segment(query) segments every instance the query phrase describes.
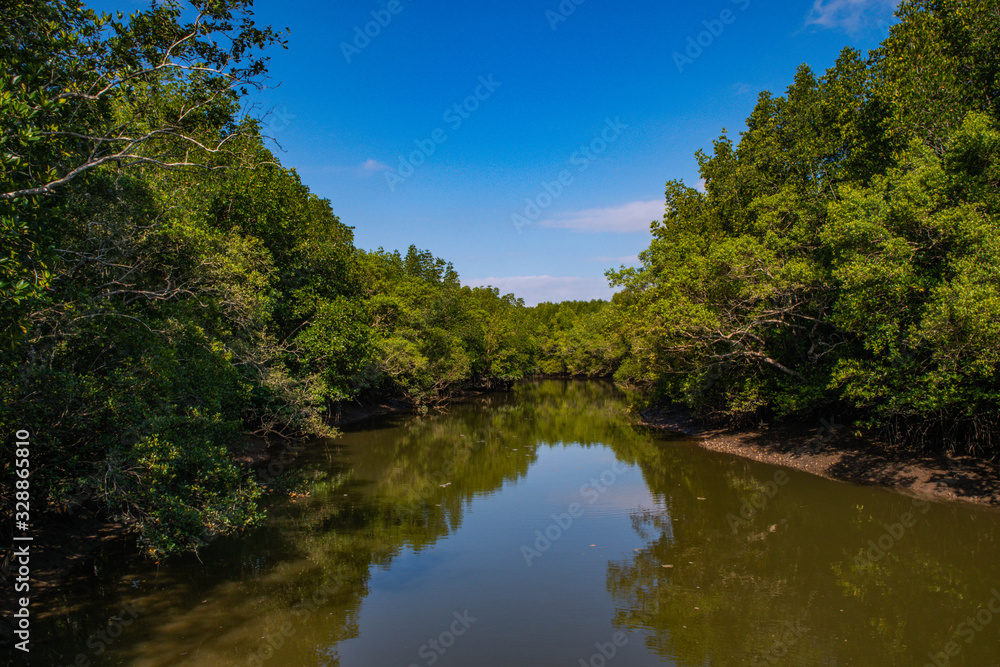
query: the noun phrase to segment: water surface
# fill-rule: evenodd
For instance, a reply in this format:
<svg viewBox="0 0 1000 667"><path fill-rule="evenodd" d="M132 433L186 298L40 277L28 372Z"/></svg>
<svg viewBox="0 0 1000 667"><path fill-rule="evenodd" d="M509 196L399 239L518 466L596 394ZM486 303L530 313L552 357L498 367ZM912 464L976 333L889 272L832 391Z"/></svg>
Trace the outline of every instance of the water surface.
<svg viewBox="0 0 1000 667"><path fill-rule="evenodd" d="M919 501L895 492L840 483L700 449L692 443L633 427L625 416L625 398L607 383L540 381L454 406L445 414L384 418L353 429L338 439L313 443L300 458L309 495L277 501L265 526L245 537L215 541L196 558L180 559L158 567L112 552L98 564L95 576L49 600L36 622L33 664L72 664L81 654L94 665L508 666L601 665L1000 665L1000 513L989 508Z"/></svg>

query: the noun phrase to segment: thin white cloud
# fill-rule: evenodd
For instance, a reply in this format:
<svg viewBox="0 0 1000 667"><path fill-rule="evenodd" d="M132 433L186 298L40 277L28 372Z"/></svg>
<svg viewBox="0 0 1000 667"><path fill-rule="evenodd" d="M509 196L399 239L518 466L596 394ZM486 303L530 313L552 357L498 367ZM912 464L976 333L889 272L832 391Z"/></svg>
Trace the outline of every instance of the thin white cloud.
<svg viewBox="0 0 1000 667"><path fill-rule="evenodd" d="M664 204L662 200L632 202L620 206L561 213L540 221L539 225L543 227L568 229L581 232L604 232L627 233L647 231L652 220L663 218Z"/></svg>
<svg viewBox="0 0 1000 667"><path fill-rule="evenodd" d="M474 287L497 287L502 294L512 293L517 297L522 298L528 306L532 306L542 302L557 302L572 300L610 299L613 293L605 278L587 278L574 276L558 277L541 275L533 276L492 277L468 281L467 285Z"/></svg>
<svg viewBox="0 0 1000 667"><path fill-rule="evenodd" d="M864 29L879 25L887 25L897 5L900 0L815 0L811 11L806 20L806 25L817 25L824 28L833 29L839 28L851 33L856 33Z"/></svg>
<svg viewBox="0 0 1000 667"><path fill-rule="evenodd" d="M368 159L362 166L361 168L366 171L381 171L386 170L391 168L384 163L374 159Z"/></svg>
<svg viewBox="0 0 1000 667"><path fill-rule="evenodd" d="M638 255L631 255L629 256L597 256L588 258L588 261L601 263L604 264L638 264L639 260Z"/></svg>
<svg viewBox="0 0 1000 667"><path fill-rule="evenodd" d="M316 171L326 174L332 173L337 174L345 174L357 177L365 177L391 169L388 165L377 160L373 159L369 159L362 163L342 164L330 164L316 169ZM301 167L297 169L303 173L309 169L306 167Z"/></svg>

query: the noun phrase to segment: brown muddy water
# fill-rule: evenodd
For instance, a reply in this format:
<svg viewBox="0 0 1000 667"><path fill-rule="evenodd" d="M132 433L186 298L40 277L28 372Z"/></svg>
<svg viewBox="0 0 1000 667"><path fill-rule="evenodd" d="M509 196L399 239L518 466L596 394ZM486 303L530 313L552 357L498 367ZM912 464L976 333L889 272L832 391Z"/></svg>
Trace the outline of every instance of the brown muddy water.
<svg viewBox="0 0 1000 667"><path fill-rule="evenodd" d="M443 415L386 417L354 428L338 439L314 442L300 459L310 495L273 504L266 524L251 535L214 541L197 558L182 558L157 567L120 552L105 553L90 581L60 592L34 620L32 665L224 665L407 667L726 665L1000 665L1000 512L990 508L920 501L895 492L837 482L700 449L692 442L633 427L625 415L625 398L608 383L541 380L456 405Z"/></svg>

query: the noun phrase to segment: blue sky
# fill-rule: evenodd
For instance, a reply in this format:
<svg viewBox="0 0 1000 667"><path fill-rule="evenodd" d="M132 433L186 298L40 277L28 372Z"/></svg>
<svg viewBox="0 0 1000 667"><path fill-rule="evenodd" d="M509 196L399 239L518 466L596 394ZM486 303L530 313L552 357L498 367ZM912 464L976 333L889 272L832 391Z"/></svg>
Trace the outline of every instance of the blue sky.
<svg viewBox="0 0 1000 667"><path fill-rule="evenodd" d="M735 140L762 89L783 94L801 62L822 74L846 45L868 51L886 37L896 0L810 0L766 3L761 0L713 0L705 2L578 0L510 0L492 3L418 0L256 0L257 22L290 29L288 51L272 51L269 88L252 99L267 116L268 131L280 144L279 159L319 195L329 199L343 222L355 228L356 246L405 250L411 243L453 262L465 284L491 284L528 302L610 297L603 273L607 268L632 263L649 241L649 221L662 216L664 183L675 178L697 186L696 149L709 149L724 127ZM134 10L144 4L125 0L103 0L88 3L97 10Z"/></svg>

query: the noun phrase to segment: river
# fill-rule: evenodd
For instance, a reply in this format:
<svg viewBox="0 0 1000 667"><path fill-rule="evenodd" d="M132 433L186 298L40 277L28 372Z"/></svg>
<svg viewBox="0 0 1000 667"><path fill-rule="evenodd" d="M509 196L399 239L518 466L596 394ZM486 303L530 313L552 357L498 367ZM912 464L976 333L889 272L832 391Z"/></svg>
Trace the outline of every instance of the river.
<svg viewBox="0 0 1000 667"><path fill-rule="evenodd" d="M297 461L306 493L273 503L266 524L249 535L216 540L199 553L157 566L134 557L134 551L109 550L94 567L95 574L61 591L36 613L31 664L344 666L349 667L745 665L1000 665L1000 511L969 505L922 501L892 491L837 482L701 449L694 442L634 427L626 416L626 398L608 383L545 380L520 384L514 391L460 402L442 414L389 416L348 429L341 438L312 442Z"/></svg>

